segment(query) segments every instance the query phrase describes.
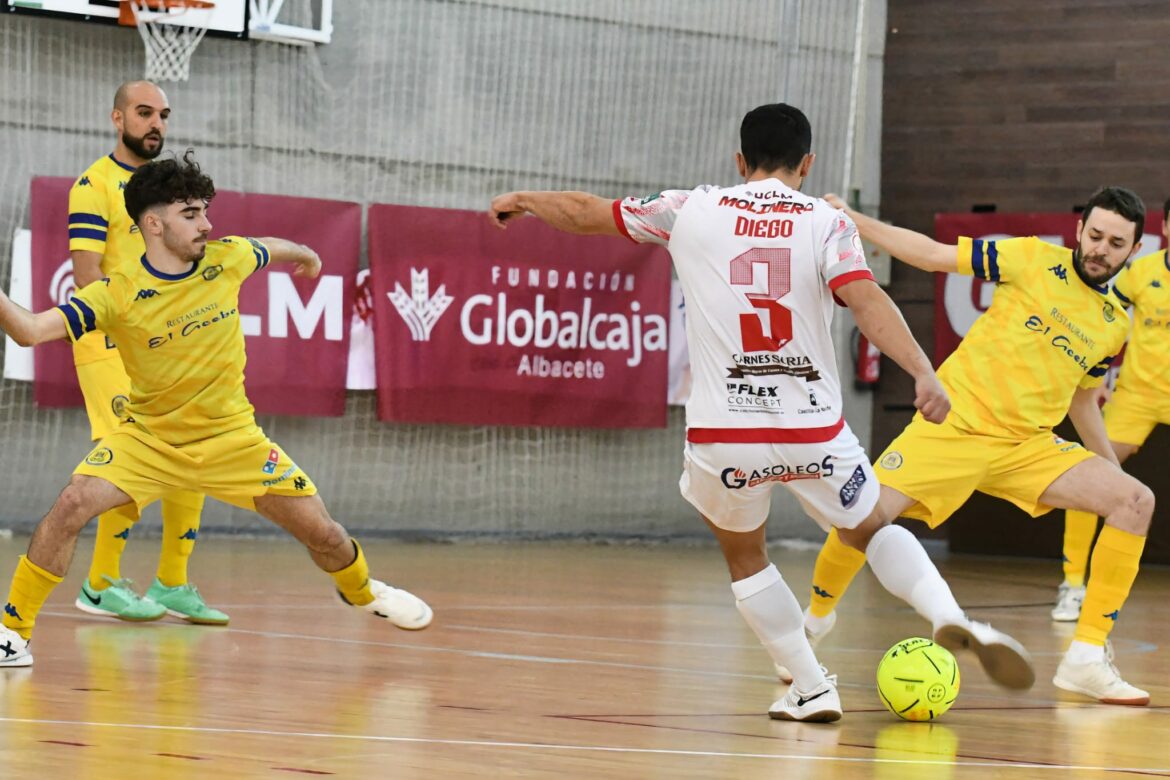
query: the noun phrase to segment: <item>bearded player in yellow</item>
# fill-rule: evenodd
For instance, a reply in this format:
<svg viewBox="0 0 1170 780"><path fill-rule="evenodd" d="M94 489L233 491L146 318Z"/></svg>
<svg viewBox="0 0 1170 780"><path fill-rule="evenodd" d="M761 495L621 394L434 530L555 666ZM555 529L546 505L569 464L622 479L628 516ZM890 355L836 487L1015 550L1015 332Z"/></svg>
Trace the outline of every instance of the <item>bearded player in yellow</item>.
<svg viewBox="0 0 1170 780"><path fill-rule="evenodd" d="M1133 328L1115 391L1104 406L1104 423L1110 444L1119 462L1123 463L1139 449L1158 424L1170 424L1170 296L1170 252L1163 250L1136 259L1115 278L1114 293L1127 306L1132 306ZM1057 602L1051 614L1055 621L1078 621L1085 596L1085 576L1094 537L1097 531L1098 516L1091 512L1067 511L1065 517L1063 581L1059 588ZM1170 199L1163 203L1162 234L1170 242Z"/></svg>
<svg viewBox="0 0 1170 780"><path fill-rule="evenodd" d="M245 345L238 308L239 288L247 277L271 263L295 265L295 275L313 278L320 272L320 258L309 248L277 238L254 239L230 237L210 242L206 209L215 192L211 179L203 175L188 153L184 158L150 162L134 172L125 189L127 211L143 235L146 251L136 262L119 265L109 276L82 289L66 304L34 315L0 294L0 328L23 346L69 337L73 342L101 329L117 343L131 383L126 420L104 438L75 470L72 479L35 531L15 571L0 627L0 667L32 665L28 642L44 600L67 572L78 534L94 515L122 506L129 515L178 489L203 493L263 515L304 543L317 566L330 574L343 601L407 629L424 629L433 618L430 606L412 594L372 579L361 548L329 515L309 477L256 425L253 408L244 392Z"/></svg>
<svg viewBox="0 0 1170 780"><path fill-rule="evenodd" d="M989 241L961 238L956 246L945 245L918 233L889 225L850 210L834 195L825 198L854 218L861 235L908 264L927 271L968 273L998 284L992 304L937 372L952 401L951 413L942 425L927 425L919 414L879 458L875 470L882 486L879 506L891 517L906 516L939 526L976 490L1008 500L1035 517L1057 507L1104 515L1106 523L1094 550L1084 606L1075 635L1056 672L1054 685L1111 704L1148 705L1149 693L1123 681L1106 644L1136 576L1154 506L1153 492L1119 468L1097 406L1097 389L1130 330L1124 304L1106 284L1139 249L1146 209L1130 190L1110 186L1094 193L1077 224L1077 250L1050 245L1034 237ZM834 607L866 559L832 532L818 556L805 628L813 642L822 638L836 623ZM1085 445L1060 440L1051 430L1068 414Z"/></svg>
<svg viewBox="0 0 1170 780"><path fill-rule="evenodd" d="M116 91L111 119L118 133L114 152L95 161L75 182L69 193L69 244L75 284L80 289L110 274L124 263L138 263L144 249L143 238L127 213L122 191L137 167L157 157L163 150L170 109L165 93L152 82L138 81L123 83ZM91 566L74 605L83 611L130 621L153 621L169 613L195 624L228 624L229 615L207 606L196 588L188 580L187 565L198 535L204 496L180 490L161 499L162 543L155 581L142 598L121 574L120 561L137 515L117 508L99 515ZM114 341L97 329L74 342L74 359L90 422L92 439L96 442L114 430L125 417L130 384Z"/></svg>

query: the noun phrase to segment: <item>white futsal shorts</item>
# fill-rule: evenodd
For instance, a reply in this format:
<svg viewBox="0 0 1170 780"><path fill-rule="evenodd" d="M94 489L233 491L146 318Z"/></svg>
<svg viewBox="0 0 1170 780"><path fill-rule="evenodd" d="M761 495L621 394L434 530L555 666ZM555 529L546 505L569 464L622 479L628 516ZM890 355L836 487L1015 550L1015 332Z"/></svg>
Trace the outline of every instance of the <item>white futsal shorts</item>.
<svg viewBox="0 0 1170 780"><path fill-rule="evenodd" d="M744 444L740 443L686 444L683 473L679 483L682 496L717 527L732 532L754 531L768 519L772 489L781 484L794 493L807 513L827 532L830 527L853 529L873 511L879 497L880 487L865 451L847 424L832 441L812 444Z"/></svg>

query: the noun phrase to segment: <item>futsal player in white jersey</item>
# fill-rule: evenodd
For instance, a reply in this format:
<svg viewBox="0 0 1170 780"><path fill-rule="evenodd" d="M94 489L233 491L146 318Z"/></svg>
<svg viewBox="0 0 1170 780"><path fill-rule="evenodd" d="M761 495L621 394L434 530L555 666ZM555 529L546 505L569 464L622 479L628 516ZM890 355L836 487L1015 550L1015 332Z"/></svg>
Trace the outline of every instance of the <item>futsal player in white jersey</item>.
<svg viewBox="0 0 1170 780"><path fill-rule="evenodd" d="M714 531L729 566L737 607L776 663L790 669L794 685L768 711L774 719L834 722L842 713L835 678L820 667L802 627L802 612L793 594L767 555L764 530L773 486L784 484L822 528L836 527L845 542L863 551L880 583L931 622L936 641L951 649L972 648L992 679L1011 688L1030 688L1035 676L1025 650L1012 638L967 618L918 541L879 506L879 486L866 453L842 417L842 399L830 329L835 300L850 308L863 334L915 378L915 406L933 423L942 422L951 407L946 393L894 304L872 279L852 220L822 200L798 191L812 164L810 124L802 111L784 104L761 105L744 116L736 164L745 184L729 187L704 186L612 201L582 192L512 192L493 199L489 214L500 228L513 216L529 212L557 229L580 234L609 234L668 248L688 303L687 334L695 386L687 406L687 439L680 490Z"/></svg>

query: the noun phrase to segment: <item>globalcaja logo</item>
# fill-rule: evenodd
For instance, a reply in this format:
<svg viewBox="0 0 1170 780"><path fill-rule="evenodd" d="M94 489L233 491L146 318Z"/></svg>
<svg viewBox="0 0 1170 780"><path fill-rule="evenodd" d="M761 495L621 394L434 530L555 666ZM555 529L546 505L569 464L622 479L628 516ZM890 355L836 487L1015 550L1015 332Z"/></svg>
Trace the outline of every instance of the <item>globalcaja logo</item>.
<svg viewBox="0 0 1170 780"><path fill-rule="evenodd" d="M641 301L629 294L636 292L637 276L629 271L492 266L489 270L490 284L496 291L469 292L462 300L459 313L459 333L471 347L508 347L525 350L515 367L517 376L538 378L603 379L607 368L603 356L582 355L569 358L564 352L587 351L623 354L626 367L640 366L646 353L668 350L666 317L655 313L643 314ZM396 283L394 291L386 294L416 341L429 341L436 323L456 299L440 284L432 295L428 269L411 268L411 294Z"/></svg>
<svg viewBox="0 0 1170 780"><path fill-rule="evenodd" d="M752 487L771 482L787 483L795 480L814 479L831 476L834 472L833 456L826 456L822 461L793 466L781 464L753 470L749 474L739 467L728 467L721 472L721 480L726 487L733 490L745 487Z"/></svg>
<svg viewBox="0 0 1170 780"><path fill-rule="evenodd" d="M867 480L863 467L859 465L841 489L839 494L842 506L849 509L856 501L863 487Z"/></svg>
<svg viewBox="0 0 1170 780"><path fill-rule="evenodd" d="M429 341L433 327L455 299L446 293L445 285L440 284L433 297L430 293L429 269L418 270L411 268L411 292L409 296L399 283L395 282L395 290L387 295L397 311L409 328L413 341Z"/></svg>

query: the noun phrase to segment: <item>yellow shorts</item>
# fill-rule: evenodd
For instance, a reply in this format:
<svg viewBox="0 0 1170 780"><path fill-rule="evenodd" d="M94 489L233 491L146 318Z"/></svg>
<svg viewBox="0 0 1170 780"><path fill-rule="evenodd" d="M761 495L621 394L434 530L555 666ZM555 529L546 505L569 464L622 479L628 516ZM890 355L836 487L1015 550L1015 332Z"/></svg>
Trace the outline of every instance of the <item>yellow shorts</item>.
<svg viewBox="0 0 1170 780"><path fill-rule="evenodd" d="M73 473L97 477L111 482L131 497L139 509L179 489L201 493L255 512L254 498L268 493L291 496L311 496L317 492L314 482L256 425L176 448L144 432L131 422L103 438Z"/></svg>
<svg viewBox="0 0 1170 780"><path fill-rule="evenodd" d="M942 524L977 490L1009 501L1034 517L1053 509L1040 503L1040 496L1057 478L1074 466L1095 456L1078 443L1066 441L1051 433L1038 433L1024 440L975 434L955 427L948 421L936 426L916 415L912 422L890 445L875 464L875 472L881 484L892 488L917 501L904 515L925 521L933 528Z"/></svg>
<svg viewBox="0 0 1170 780"><path fill-rule="evenodd" d="M1142 446L1157 424L1170 424L1170 405L1148 395L1131 392L1119 387L1104 407L1104 421L1109 440L1138 447Z"/></svg>
<svg viewBox="0 0 1170 780"><path fill-rule="evenodd" d="M92 440L97 441L113 432L127 417L125 408L127 403L131 382L116 351L112 358L76 365L79 382L85 401L88 418L90 422Z"/></svg>

